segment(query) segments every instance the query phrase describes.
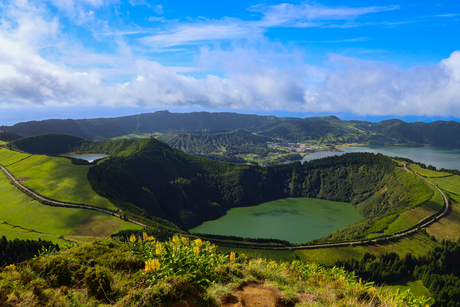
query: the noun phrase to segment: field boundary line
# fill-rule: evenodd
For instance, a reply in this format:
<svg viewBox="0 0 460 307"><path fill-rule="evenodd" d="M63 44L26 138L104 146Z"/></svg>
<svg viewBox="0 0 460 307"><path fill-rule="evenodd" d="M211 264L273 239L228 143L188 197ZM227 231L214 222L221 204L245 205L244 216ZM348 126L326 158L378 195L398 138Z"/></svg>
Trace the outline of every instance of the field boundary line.
<svg viewBox="0 0 460 307"><path fill-rule="evenodd" d="M32 198L37 200L45 205L73 208L77 208L90 210L102 212L120 218L122 218L122 215L113 211L97 207L87 205L83 204L79 204L67 202L63 202L51 199L40 194L32 190L24 185L19 181L2 165L0 165L0 168L7 177L19 190L28 195ZM123 219L127 221L147 228L152 228L149 226L144 224L128 218L123 218Z"/></svg>

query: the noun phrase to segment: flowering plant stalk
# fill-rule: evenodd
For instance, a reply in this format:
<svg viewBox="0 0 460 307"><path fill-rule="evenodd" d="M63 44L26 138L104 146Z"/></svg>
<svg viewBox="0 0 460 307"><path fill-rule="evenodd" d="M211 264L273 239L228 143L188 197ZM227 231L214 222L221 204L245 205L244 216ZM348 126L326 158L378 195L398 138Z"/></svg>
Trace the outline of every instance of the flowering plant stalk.
<svg viewBox="0 0 460 307"><path fill-rule="evenodd" d="M209 242L205 242L200 239L192 240L186 237L175 236L170 240L166 242L158 242L153 238L144 233L142 238L137 238L133 235L130 239L130 245L132 252L140 256L145 259L145 273L149 275L153 281L171 276L190 274L197 283L203 285L208 284L214 281L220 281L225 279L225 274L222 274L222 267L235 261L235 253L231 253L230 257L217 253L217 247Z"/></svg>

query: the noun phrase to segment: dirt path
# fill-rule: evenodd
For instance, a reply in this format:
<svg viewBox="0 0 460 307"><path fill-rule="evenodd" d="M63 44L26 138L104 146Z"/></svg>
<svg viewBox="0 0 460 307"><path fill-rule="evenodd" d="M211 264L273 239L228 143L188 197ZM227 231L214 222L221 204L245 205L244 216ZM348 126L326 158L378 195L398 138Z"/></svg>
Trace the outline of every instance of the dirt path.
<svg viewBox="0 0 460 307"><path fill-rule="evenodd" d="M221 299L221 307L243 307L247 306L254 307L256 306L261 307L288 307L295 306L295 302L290 302L284 303L281 298L281 295L278 290L273 287L267 287L262 284L253 282L249 283L244 283L234 291L230 294L224 295Z"/></svg>

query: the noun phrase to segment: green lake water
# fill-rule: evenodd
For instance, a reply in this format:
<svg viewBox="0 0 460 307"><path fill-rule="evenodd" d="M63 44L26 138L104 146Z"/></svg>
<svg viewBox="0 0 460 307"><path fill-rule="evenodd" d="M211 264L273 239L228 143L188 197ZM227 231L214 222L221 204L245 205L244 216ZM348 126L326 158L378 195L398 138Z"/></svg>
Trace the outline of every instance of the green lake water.
<svg viewBox="0 0 460 307"><path fill-rule="evenodd" d="M256 206L239 208L234 208L228 211L226 215L216 220L208 221L197 227L190 230L191 233L195 233L227 235L256 238L274 238L286 240L292 243L305 243L332 233L336 230L364 219L356 209L349 203L336 202L311 198L287 198L261 204Z"/></svg>

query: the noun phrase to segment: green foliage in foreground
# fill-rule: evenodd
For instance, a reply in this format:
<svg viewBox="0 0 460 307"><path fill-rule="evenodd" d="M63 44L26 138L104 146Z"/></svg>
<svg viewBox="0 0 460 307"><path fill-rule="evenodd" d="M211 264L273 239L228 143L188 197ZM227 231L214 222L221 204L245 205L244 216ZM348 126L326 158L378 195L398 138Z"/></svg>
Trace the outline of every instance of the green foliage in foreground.
<svg viewBox="0 0 460 307"><path fill-rule="evenodd" d="M342 266L349 270L353 271L359 276L366 280L371 280L385 284L395 282L403 278L412 278L421 280L424 286L429 289L430 295L435 298L436 303L432 306L460 306L460 264L458 260L460 256L460 242L443 241L440 245L436 247L424 256L415 257L411 254L406 254L403 258L395 253L388 253L377 256L368 253L364 255L360 261L355 259L336 263L338 266Z"/></svg>
<svg viewBox="0 0 460 307"><path fill-rule="evenodd" d="M278 292L284 304L303 305L304 294L309 293L309 297L316 297L314 301L309 301L309 306L409 306L413 307L424 306L430 303L430 299L418 299L408 292L398 294L384 287L374 287L371 283L365 284L355 278L354 274L338 268L327 269L315 264L309 264L298 261L288 262L267 261L260 259L246 259L244 255L232 253L228 256L215 251L215 247L205 241L176 237L164 243L156 242L155 239L145 236L141 238L133 237L130 243L123 243L113 240L104 240L63 250L58 253L44 253L37 259L4 268L0 273L0 304L10 306L41 306L45 305L74 306L94 306L102 304L106 306L173 306L180 302L187 305L218 306L222 296L249 282L269 285Z"/></svg>

